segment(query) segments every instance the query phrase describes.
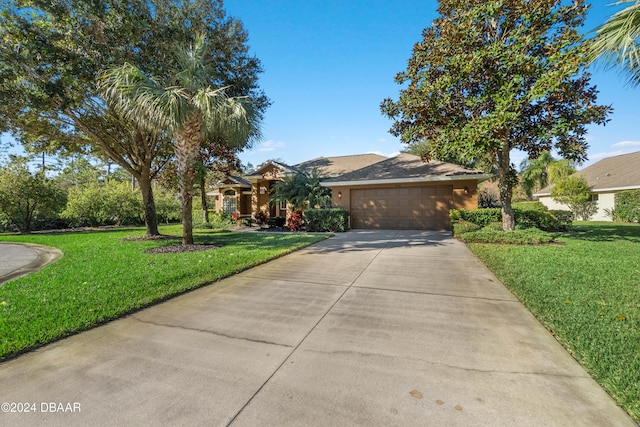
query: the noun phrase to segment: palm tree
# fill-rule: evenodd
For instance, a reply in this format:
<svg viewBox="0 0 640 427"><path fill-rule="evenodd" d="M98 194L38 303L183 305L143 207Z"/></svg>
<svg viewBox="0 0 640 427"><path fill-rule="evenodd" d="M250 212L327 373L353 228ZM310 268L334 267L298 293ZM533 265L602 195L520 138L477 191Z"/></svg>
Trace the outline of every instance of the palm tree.
<svg viewBox="0 0 640 427"><path fill-rule="evenodd" d="M591 53L593 62L599 58L605 64L612 67L620 67L624 74L628 75L630 83L634 85L640 84L640 48L639 44L640 30L640 0L622 0L614 4L618 5L628 3L632 4L616 13L596 30L596 35L591 46Z"/></svg>
<svg viewBox="0 0 640 427"><path fill-rule="evenodd" d="M100 78L100 88L110 106L133 121L152 129L162 129L173 137L179 188L182 201L183 245L193 244L192 223L192 197L197 153L202 143L212 137L222 137L230 147L244 147L259 137L260 115L248 97L229 97L225 95L225 88L214 88L209 85L214 71L206 60L208 50L204 37L197 36L193 45L176 49L176 69L170 81L164 86L153 78L146 75L136 66L128 64L104 72Z"/></svg>
<svg viewBox="0 0 640 427"><path fill-rule="evenodd" d="M524 160L521 164L520 182L527 196L531 199L534 190L538 190L556 182L561 179L575 172L574 162L566 159L558 160L553 157L549 151L543 151L538 158L532 160L528 159Z"/></svg>

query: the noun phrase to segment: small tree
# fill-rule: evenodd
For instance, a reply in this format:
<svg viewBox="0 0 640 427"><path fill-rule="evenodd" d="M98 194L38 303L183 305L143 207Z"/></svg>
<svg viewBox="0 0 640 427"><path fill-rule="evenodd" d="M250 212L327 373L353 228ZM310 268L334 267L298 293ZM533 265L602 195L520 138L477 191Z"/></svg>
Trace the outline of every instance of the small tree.
<svg viewBox="0 0 640 427"><path fill-rule="evenodd" d="M27 166L27 159L20 157L12 157L10 163L0 170L0 212L9 226L13 226L26 233L31 231L34 220L39 219L45 219L57 216L64 206L66 197L63 191L59 189L51 179L46 178L42 172L31 174Z"/></svg>
<svg viewBox="0 0 640 427"><path fill-rule="evenodd" d="M294 210L300 210L308 206L313 208L317 207L322 208L330 207L331 201L331 194L329 189L320 185L321 179L318 170L313 169L309 172L298 172L293 175L284 177L284 180L275 184L271 198L272 201L285 201L289 203Z"/></svg>
<svg viewBox="0 0 640 427"><path fill-rule="evenodd" d="M598 211L597 203L591 200L591 188L584 177L580 175L574 174L561 179L555 183L551 190L551 196L556 202L564 204L568 206L576 219L588 220Z"/></svg>

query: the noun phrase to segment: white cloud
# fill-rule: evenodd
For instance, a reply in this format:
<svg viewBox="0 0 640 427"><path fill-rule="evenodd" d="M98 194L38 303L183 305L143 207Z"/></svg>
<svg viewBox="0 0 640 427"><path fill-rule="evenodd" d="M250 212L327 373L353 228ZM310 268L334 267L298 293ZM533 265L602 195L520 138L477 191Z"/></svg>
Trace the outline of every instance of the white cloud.
<svg viewBox="0 0 640 427"><path fill-rule="evenodd" d="M612 147L629 147L640 146L640 141L622 141L612 145Z"/></svg>
<svg viewBox="0 0 640 427"><path fill-rule="evenodd" d="M252 151L255 152L271 152L281 148L283 148L286 146L284 142L280 141L277 141L269 140L262 143Z"/></svg>

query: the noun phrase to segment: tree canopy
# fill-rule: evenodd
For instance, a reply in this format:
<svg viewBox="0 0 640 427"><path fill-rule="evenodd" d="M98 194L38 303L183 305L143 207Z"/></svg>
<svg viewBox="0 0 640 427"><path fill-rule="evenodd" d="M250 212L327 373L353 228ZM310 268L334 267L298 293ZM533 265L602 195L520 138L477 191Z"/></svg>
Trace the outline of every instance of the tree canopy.
<svg viewBox="0 0 640 427"><path fill-rule="evenodd" d="M136 66L129 64L106 70L101 75L99 88L109 105L125 117L145 129L161 129L175 140L174 149L178 182L182 201L183 245L193 244L192 225L192 195L197 156L203 145L212 138L221 138L227 147L242 148L260 135L260 112L249 97L227 97L224 87L212 87L210 75L216 71L208 60L209 47L204 36L200 35L188 46L177 46L175 51L176 65L172 70L172 75L164 81L147 75Z"/></svg>
<svg viewBox="0 0 640 427"><path fill-rule="evenodd" d="M96 88L98 72L127 63L136 65L163 83L170 77L176 61L172 55L175 45L192 43L194 33L202 33L208 38L210 48L207 53L213 69L208 76L213 87L227 87L226 92L229 96L250 96L261 114L270 103L258 86L258 77L262 70L259 60L248 53L247 34L239 20L226 16L222 0L100 0L56 1L36 0L28 2L17 0L2 0L0 19L0 131L10 131L27 149L50 152L59 149L76 150L81 147L102 152L134 176L139 182L144 201L148 234L158 234L151 183L172 154L171 140L166 132L158 132L143 128L107 107Z"/></svg>
<svg viewBox="0 0 640 427"><path fill-rule="evenodd" d="M429 140L430 151L424 154L424 159L456 157L468 162L480 158L489 158L498 175L504 229L513 229L515 224L511 204L512 189L517 180L517 174L510 156L513 149L521 150L534 160L541 152L554 149L564 158L580 161L586 158L585 125L592 123L604 124L610 108L596 104L597 92L585 70L588 63L588 47L578 30L584 21L588 7L583 0L566 2L554 0L440 0L438 10L440 15L423 33L423 40L415 44L406 70L397 74L396 82L404 86L397 101L386 99L381 104L381 111L394 121L390 132L408 144L419 144Z"/></svg>

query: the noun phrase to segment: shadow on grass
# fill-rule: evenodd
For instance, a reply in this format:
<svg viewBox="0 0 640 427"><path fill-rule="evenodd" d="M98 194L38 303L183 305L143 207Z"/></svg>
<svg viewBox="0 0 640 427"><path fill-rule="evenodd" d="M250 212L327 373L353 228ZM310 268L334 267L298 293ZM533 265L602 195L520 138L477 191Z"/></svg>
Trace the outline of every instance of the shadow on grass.
<svg viewBox="0 0 640 427"><path fill-rule="evenodd" d="M626 240L635 243L640 243L640 224L597 223L590 224L580 224L575 226L573 231L561 234L562 238L574 240L583 240L597 242L608 242L620 240Z"/></svg>

